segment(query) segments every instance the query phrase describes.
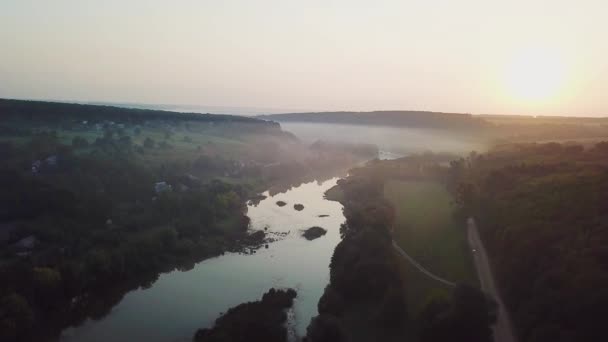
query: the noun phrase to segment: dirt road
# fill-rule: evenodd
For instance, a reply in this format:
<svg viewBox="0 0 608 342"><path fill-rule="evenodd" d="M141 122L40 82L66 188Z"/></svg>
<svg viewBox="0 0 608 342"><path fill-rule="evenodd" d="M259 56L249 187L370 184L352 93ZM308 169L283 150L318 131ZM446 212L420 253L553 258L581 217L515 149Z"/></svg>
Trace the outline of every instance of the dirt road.
<svg viewBox="0 0 608 342"><path fill-rule="evenodd" d="M440 277L432 273L426 269L410 256L393 240L393 246L401 256L402 256L410 263L415 267L421 272L427 276L435 280L444 284L452 287L456 286L456 284Z"/></svg>
<svg viewBox="0 0 608 342"><path fill-rule="evenodd" d="M482 243L474 220L470 217L467 222L468 236L469 245L473 252L473 256L475 265L482 289L485 293L493 297L498 304L497 313L498 315L496 324L492 327L494 335L494 342L517 342L513 331L511 321L500 296L495 283L486 251Z"/></svg>

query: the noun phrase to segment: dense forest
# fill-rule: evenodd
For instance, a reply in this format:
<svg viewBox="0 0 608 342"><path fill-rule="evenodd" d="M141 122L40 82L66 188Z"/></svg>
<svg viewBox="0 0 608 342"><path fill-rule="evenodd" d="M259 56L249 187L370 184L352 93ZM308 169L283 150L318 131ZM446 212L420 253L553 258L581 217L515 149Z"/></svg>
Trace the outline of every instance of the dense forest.
<svg viewBox="0 0 608 342"><path fill-rule="evenodd" d="M444 155L426 154L388 161L374 161L361 168L352 169L348 178L341 182L338 196L344 204L348 227L373 226L375 222L368 222L375 217L389 218L394 215L381 197L378 186L370 185L392 179L422 181L435 181L445 186L455 197L455 216L464 228L464 218L475 217L492 262L496 279L504 301L512 316L516 331L521 341L599 341L607 338L601 322L608 300L608 255L606 251L608 240L608 196L608 143L601 142L591 146L551 143L511 144L498 146L489 152L481 154L471 152L467 158L456 158ZM415 322L421 341L457 340L458 332L449 330L450 323L442 320L446 317L436 311L449 306L449 300L443 295L430 297ZM462 286L452 293L452 302L460 302L460 296L465 295L469 304L482 302L473 290L467 293ZM480 336L463 340L488 340L487 330ZM491 317L480 315L476 321L490 323ZM333 262L338 262L342 245L336 251ZM334 285L333 277L324 300ZM407 292L408 279L404 279L404 286ZM350 273L360 272L351 267ZM332 275L339 274L332 267ZM383 209L370 209L378 205ZM469 329L480 332L484 329Z"/></svg>
<svg viewBox="0 0 608 342"><path fill-rule="evenodd" d="M246 238L248 220L241 209L250 192L242 185L234 185L218 180L204 184L198 177L183 173L179 167L163 166L154 169L148 168L134 158L135 153L128 142L109 138L96 144L94 154L78 154L72 146L60 144L54 134L37 134L24 145L0 144L0 154L4 162L0 171L0 183L4 190L0 197L0 220L2 224L2 255L0 271L3 281L0 287L2 307L0 312L3 340L11 340L26 333L42 331L31 329L42 324L52 326L65 324L54 320L80 319L78 312L87 311L93 292L102 291L116 283L148 278L158 272L179 265L187 265L235 246L236 238ZM161 180L179 180L174 191L172 185Z"/></svg>
<svg viewBox="0 0 608 342"><path fill-rule="evenodd" d="M51 102L0 99L0 111L4 118L53 122L57 120L64 122L68 119L105 121L114 120L129 123L141 123L150 120L212 122L216 123L233 122L256 124L262 126L279 126L275 123L241 116L191 113L177 113L168 111L118 107L112 106Z"/></svg>
<svg viewBox="0 0 608 342"><path fill-rule="evenodd" d="M509 145L481 155L473 153L467 158L453 161L449 171L448 182L457 195L462 212L477 219L483 239L492 258L498 283L522 341L604 341L607 335L602 323L608 302L608 210L608 143L602 142L588 149L576 145L544 144Z"/></svg>

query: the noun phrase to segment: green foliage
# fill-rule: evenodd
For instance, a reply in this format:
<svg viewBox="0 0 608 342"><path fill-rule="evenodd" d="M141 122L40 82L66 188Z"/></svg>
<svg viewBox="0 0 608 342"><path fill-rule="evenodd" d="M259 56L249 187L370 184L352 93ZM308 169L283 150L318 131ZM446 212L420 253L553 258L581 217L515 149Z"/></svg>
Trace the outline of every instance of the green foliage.
<svg viewBox="0 0 608 342"><path fill-rule="evenodd" d="M166 141L161 141L158 145L159 148L162 149L170 149L174 147Z"/></svg>
<svg viewBox="0 0 608 342"><path fill-rule="evenodd" d="M37 287L45 291L49 290L51 291L56 289L60 286L61 282L61 274L57 271L51 268L47 267L35 267L33 270L33 279Z"/></svg>
<svg viewBox="0 0 608 342"><path fill-rule="evenodd" d="M467 160L468 165L454 184L454 189L472 188L476 191L462 191L460 205L464 211L476 218L483 239L492 259L503 298L511 312L522 340L540 342L557 341L594 341L605 340L607 336L602 324L602 312L608 304L608 254L605 246L608 245L608 224L606 217L608 198L608 176L603 143L585 151L560 144L532 144L511 146Z"/></svg>
<svg viewBox="0 0 608 342"><path fill-rule="evenodd" d="M473 287L460 285L455 288L450 299L444 295L436 296L430 299L422 311L419 318L420 338L421 342L436 342L443 341L466 342L472 341L481 342L489 342L493 341L490 325L494 323L495 319L493 312L494 304L489 301L482 292Z"/></svg>
<svg viewBox="0 0 608 342"><path fill-rule="evenodd" d="M15 339L29 330L34 321L34 314L28 302L21 296L15 293L11 293L0 298L0 339L3 341L10 341Z"/></svg>
<svg viewBox="0 0 608 342"><path fill-rule="evenodd" d="M308 330L313 341L343 340L344 336L339 325L347 324L348 317L362 315L366 317L365 325L349 325L348 329L354 335L365 333L370 339L383 340L388 336L397 339L404 334L403 325L408 319L405 297L396 259L393 252L389 230L393 223L394 216L392 207L383 199L383 183L377 179L352 176L338 183L344 206L345 224L340 228L343 239L336 247L330 263L330 282L319 302L319 311L321 315L314 319Z"/></svg>
<svg viewBox="0 0 608 342"><path fill-rule="evenodd" d="M72 147L76 149L79 149L88 147L89 143L88 142L85 138L79 136L75 136L72 140Z"/></svg>
<svg viewBox="0 0 608 342"><path fill-rule="evenodd" d="M155 142L152 138L148 137L146 137L143 144L144 148L151 149L155 147Z"/></svg>
<svg viewBox="0 0 608 342"><path fill-rule="evenodd" d="M67 315L73 310L80 310L69 301L74 298L125 282L136 282L139 278L181 265L193 263L203 258L221 253L231 241L245 234L247 223L241 210L248 192L241 186L217 181L205 183L188 174L194 171L187 166L166 163L158 167L151 167L132 153L132 138L126 134L118 138L108 129L103 136L97 138L96 143L88 147L89 153L73 154L54 133L42 133L35 136L28 142L19 146L3 145L6 162L0 168L0 220L26 222L20 227L18 237L34 236L37 242L27 259L20 259L10 247L5 249L0 260L3 283L0 287L0 294L15 293L4 299L5 307L0 308L0 322L3 340L10 341L29 336L29 326L39 326L57 312ZM154 183L163 178L178 191L154 193ZM35 173L32 170L32 158L41 158ZM74 146L81 146L78 138L74 138ZM177 185L188 183L185 189Z"/></svg>
<svg viewBox="0 0 608 342"><path fill-rule="evenodd" d="M384 194L396 211L396 217L393 235L395 240L407 253L434 273L450 281L476 283L476 276L468 255L465 224L456 220L454 214L454 200L452 196L441 183L434 181L388 181L384 188ZM412 296L425 297L418 293L411 293Z"/></svg>

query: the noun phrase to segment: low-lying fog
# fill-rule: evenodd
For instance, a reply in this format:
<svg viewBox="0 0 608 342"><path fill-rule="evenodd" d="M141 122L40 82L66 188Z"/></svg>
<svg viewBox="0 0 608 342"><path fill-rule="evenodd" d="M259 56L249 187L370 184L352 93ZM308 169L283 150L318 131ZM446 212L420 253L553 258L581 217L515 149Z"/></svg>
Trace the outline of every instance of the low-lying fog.
<svg viewBox="0 0 608 342"><path fill-rule="evenodd" d="M486 146L480 138L462 133L457 133L441 130L418 129L412 128L394 128L388 127L317 123L305 123L281 122L281 128L294 134L305 143L311 143L318 140L353 143L368 143L377 145L380 150L388 151L401 154L409 154L429 151L465 154L473 150L480 151L484 150Z"/></svg>

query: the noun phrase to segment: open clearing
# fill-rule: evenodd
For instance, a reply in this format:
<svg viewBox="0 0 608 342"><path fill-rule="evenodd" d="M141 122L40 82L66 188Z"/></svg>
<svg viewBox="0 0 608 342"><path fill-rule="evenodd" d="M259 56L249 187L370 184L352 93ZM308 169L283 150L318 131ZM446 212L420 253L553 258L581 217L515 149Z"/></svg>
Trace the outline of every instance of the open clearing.
<svg viewBox="0 0 608 342"><path fill-rule="evenodd" d="M477 283L466 238L466 226L454 220L451 196L441 184L430 181L399 181L391 180L385 186L384 193L386 198L395 206L395 214L394 239L400 247L428 270L441 277L454 282ZM445 290L446 286L429 278L404 260L403 268L406 290L412 312L417 312L421 307L428 296L437 291Z"/></svg>

